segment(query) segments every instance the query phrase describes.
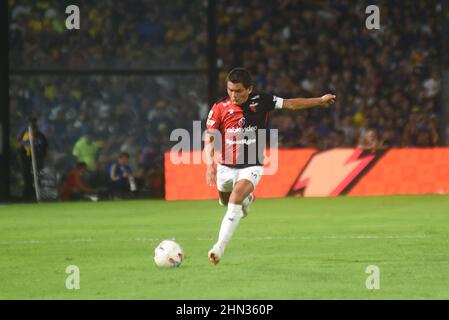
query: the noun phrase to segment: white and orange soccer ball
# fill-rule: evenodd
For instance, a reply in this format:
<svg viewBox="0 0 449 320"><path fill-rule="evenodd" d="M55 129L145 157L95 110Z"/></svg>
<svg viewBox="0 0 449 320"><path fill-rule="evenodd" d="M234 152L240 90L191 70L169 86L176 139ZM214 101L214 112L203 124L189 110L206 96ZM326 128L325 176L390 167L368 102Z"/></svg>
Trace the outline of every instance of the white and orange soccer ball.
<svg viewBox="0 0 449 320"><path fill-rule="evenodd" d="M171 268L172 267L179 267L184 259L184 253L180 245L176 242L172 240L164 240L156 247L154 257L155 264L159 267Z"/></svg>

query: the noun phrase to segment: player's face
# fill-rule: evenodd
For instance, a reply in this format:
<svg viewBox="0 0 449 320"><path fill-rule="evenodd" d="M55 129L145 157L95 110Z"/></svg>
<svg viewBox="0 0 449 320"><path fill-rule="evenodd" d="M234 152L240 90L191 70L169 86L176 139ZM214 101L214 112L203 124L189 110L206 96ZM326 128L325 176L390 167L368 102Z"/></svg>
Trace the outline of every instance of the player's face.
<svg viewBox="0 0 449 320"><path fill-rule="evenodd" d="M227 91L232 103L236 105L243 105L248 99L250 94L251 94L253 88L251 85L249 88L245 88L243 84L241 83L234 83L228 80L227 85Z"/></svg>
<svg viewBox="0 0 449 320"><path fill-rule="evenodd" d="M375 141L377 137L376 138L376 133L373 131L371 130L367 132L367 138L369 142L371 142Z"/></svg>

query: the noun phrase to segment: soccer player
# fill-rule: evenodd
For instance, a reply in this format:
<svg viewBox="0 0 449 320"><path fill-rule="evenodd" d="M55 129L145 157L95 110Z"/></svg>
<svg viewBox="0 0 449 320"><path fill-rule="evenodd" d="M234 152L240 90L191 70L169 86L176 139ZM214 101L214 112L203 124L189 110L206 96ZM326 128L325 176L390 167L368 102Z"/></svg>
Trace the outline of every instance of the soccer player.
<svg viewBox="0 0 449 320"><path fill-rule="evenodd" d="M272 95L260 93L253 93L253 85L250 73L245 68L235 68L229 74L226 80L228 96L214 104L208 115L207 124L207 132L205 136L205 153L207 165L206 176L206 183L211 186L217 185L220 205L227 206L227 210L222 222L217 241L208 254L209 261L215 265L219 263L226 247L238 225L241 219L247 215L254 198L253 193L263 173L263 157L264 141L258 141L258 131L267 128L268 112L279 109L299 110L315 106L326 107L335 102L336 96L332 94L328 94L315 98L303 98L285 99ZM217 137L217 132L219 132L221 143L221 159L215 166L214 155L215 149L219 149L214 142Z"/></svg>

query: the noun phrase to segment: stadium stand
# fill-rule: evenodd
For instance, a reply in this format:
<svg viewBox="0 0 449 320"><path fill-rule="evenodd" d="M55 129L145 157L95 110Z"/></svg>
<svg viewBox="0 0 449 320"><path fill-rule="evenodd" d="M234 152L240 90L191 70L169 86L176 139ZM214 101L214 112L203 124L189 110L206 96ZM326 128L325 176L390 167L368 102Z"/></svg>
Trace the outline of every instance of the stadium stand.
<svg viewBox="0 0 449 320"><path fill-rule="evenodd" d="M345 136L344 146L356 146L360 136L370 129L375 129L384 147L434 146L439 144L438 127L436 116L438 109L436 98L440 90L440 62L441 26L437 18L442 9L437 3L431 5L426 1L405 2L389 1L376 1L381 9L381 30L367 30L364 24L366 16L364 8L371 3L360 1L355 5L346 1L270 1L271 6L261 7L258 1L253 0L247 1L227 0L220 1L219 52L222 81L230 67L242 65L252 71L258 89L286 97L313 96L329 91L337 93L339 98L331 112L320 110L288 115L283 112L272 117L272 126L280 128L280 145L286 147L309 147L324 149L341 146L338 136L342 130ZM225 89L222 82L221 92Z"/></svg>
<svg viewBox="0 0 449 320"><path fill-rule="evenodd" d="M207 64L205 58L206 44L206 20L203 1L190 1L187 7L182 0L165 1L161 0L143 1L110 1L106 0L94 1L77 1L78 6L82 9L81 32L71 32L67 34L65 27L65 7L71 3L66 1L50 0L29 1L25 0L11 0L10 5L11 10L10 35L11 65L15 67L49 67L82 68L91 67L120 68L203 67Z"/></svg>

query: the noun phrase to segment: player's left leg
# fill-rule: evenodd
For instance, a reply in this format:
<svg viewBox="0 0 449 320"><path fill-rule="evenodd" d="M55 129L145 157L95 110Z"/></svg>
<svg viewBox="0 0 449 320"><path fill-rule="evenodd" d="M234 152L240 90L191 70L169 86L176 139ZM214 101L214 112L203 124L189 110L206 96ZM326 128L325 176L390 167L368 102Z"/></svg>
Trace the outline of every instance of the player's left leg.
<svg viewBox="0 0 449 320"><path fill-rule="evenodd" d="M250 167L239 170L238 174L237 181L242 180L248 180L253 184L254 188L255 189L259 182L262 176L263 172L263 167L261 166L253 166L251 167ZM255 197L253 193L252 192L242 201L243 219L247 216L250 211L251 205L255 199Z"/></svg>

